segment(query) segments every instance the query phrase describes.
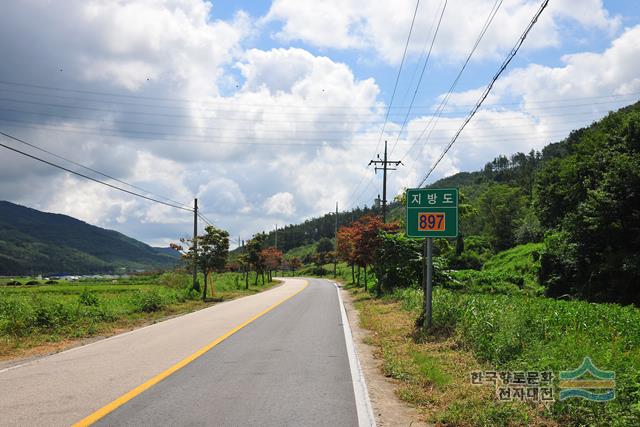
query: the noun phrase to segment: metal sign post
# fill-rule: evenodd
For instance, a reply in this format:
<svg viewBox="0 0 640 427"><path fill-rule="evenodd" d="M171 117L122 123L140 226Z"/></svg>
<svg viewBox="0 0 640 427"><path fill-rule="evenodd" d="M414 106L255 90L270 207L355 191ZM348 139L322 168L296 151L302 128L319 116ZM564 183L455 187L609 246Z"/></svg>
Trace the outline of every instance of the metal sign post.
<svg viewBox="0 0 640 427"><path fill-rule="evenodd" d="M426 291L424 297L425 324L429 329L432 325L432 257L432 238L428 237L426 240Z"/></svg>
<svg viewBox="0 0 640 427"><path fill-rule="evenodd" d="M432 254L433 237L458 237L458 188L434 189L421 189L408 189L406 193L407 212L406 225L406 233L409 238L425 238L423 249L423 281L424 303L424 325L429 329L432 325L432 285L433 273Z"/></svg>

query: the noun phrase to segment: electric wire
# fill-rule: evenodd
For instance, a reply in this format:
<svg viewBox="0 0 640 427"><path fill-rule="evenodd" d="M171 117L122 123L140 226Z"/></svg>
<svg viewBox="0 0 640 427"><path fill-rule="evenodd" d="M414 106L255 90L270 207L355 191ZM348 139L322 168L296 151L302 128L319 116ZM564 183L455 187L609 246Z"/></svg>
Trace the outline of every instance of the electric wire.
<svg viewBox="0 0 640 427"><path fill-rule="evenodd" d="M457 75L446 94L442 99L436 111L435 115L431 116L429 121L423 130L400 160L404 161L409 154L418 143L429 127L430 130L425 141L428 140L444 111L444 109L450 97L458 83L463 73L484 36L495 17L502 4L503 0L496 0L488 16L482 29L471 50Z"/></svg>
<svg viewBox="0 0 640 427"><path fill-rule="evenodd" d="M374 151L374 156L378 149L381 141L385 131L386 126L394 99L398 84L401 76L402 70L406 56L412 33L416 17L420 2L420 0L417 0L408 34L399 68L396 77L392 93L380 134L376 147ZM362 178L356 186L352 192L350 198L354 196L361 184L364 179L365 175L364 174Z"/></svg>
<svg viewBox="0 0 640 427"><path fill-rule="evenodd" d="M114 105L128 105L142 107L183 109L185 107L180 106L134 103L136 102L126 103L121 102L115 103L102 100L82 99L49 94L40 94L31 92L17 91L0 87L0 91L8 92L23 95L44 97L62 99L76 101ZM625 97L640 94L640 92L613 94L595 96L573 97L558 99L547 99L536 101L527 101L527 104L542 104L555 103L578 100ZM293 112L256 111L237 109L232 110L226 109L198 109L198 111L210 111L220 113L236 112L255 113L292 116L293 115L315 115L318 113L301 113L297 111ZM484 105L494 107L523 104L519 101L517 102L496 102ZM413 105L413 111L428 109L422 114L431 114L432 106L417 106ZM328 106L323 109L337 109L348 108L356 111L358 107ZM410 107L406 105L401 106L395 105L390 107L391 109L404 110ZM380 113L357 113L357 117L369 115L378 117ZM323 115L340 115L341 118L345 117L345 113L329 113L323 112ZM297 109L304 108L309 108L309 106L300 104L290 106ZM473 107L473 104L456 104L459 108ZM281 105L263 104L267 107L277 107L280 111ZM365 110L371 110L376 106L360 107ZM541 108L561 108L561 105L550 107L538 107ZM399 112L395 114L402 118L402 113ZM260 106L260 104L251 105L245 104L253 107ZM454 111L449 108L449 112Z"/></svg>
<svg viewBox="0 0 640 427"><path fill-rule="evenodd" d="M25 152L4 144L0 142L0 146L17 153L59 169L109 187L144 199L164 205L183 210L193 212L193 209L178 205L166 202L131 191L114 185L73 170L49 161ZM1 131L0 134L10 139L18 141L20 140L11 135Z"/></svg>
<svg viewBox="0 0 640 427"><path fill-rule="evenodd" d="M41 121L37 122L8 117L16 114L38 116L86 122L102 123L114 126L131 126L193 130L198 132L207 131L234 131L241 130L245 131L249 129L234 127L211 127L207 126L199 127L167 123L124 120L111 120L85 117L74 115L51 112L33 111L0 107L0 112L12 113L4 117L0 116L0 120L4 121L40 125ZM346 130L280 129L260 129L259 134L277 134L279 141L283 136L283 132L292 133L296 137L301 134L318 135L322 141L331 140L324 135L337 135L342 136L334 140L341 141L346 137L350 137L357 132L367 134L366 130L358 131L352 129ZM488 112L520 114L527 116L521 118L541 119L571 115L581 115L594 113L598 110L584 111L578 111L570 113L556 113L548 114L532 113L529 108L525 110L509 110L497 111L484 109ZM637 99L633 93L626 96L634 96L634 99L584 103L545 108L546 112L553 109L560 108L564 110L568 108L572 109L586 107L593 107L597 105L617 105L635 102ZM163 132L154 134L164 136L192 136L189 134ZM476 126L475 129L486 129L505 128L510 126L492 126ZM74 128L95 130L94 126L84 127L73 124ZM502 123L519 119L518 117L500 119ZM150 134L149 131L132 130L135 133ZM457 127L439 127L440 130L457 129ZM359 136L359 140L371 139L377 141L377 137L365 138ZM228 136L222 135L221 138L237 138L234 136ZM256 136L252 139L270 139ZM118 129L107 129L114 132Z"/></svg>
<svg viewBox="0 0 640 427"><path fill-rule="evenodd" d="M540 16L549 3L549 0L544 0L540 7L519 39L488 85L476 104L462 124L447 146L419 184L418 187L422 187L433 171L444 157L456 141L459 136L481 106L483 102L489 94L495 83L511 61L513 59L524 42L527 36L538 20Z"/></svg>
<svg viewBox="0 0 640 427"><path fill-rule="evenodd" d="M407 124L412 107L414 103L420 87L425 71L429 61L436 38L444 15L448 2L449 1L445 0L438 22L437 26L433 35L427 56L424 64L414 92L410 103L405 116L401 127L398 133L396 140L392 147L389 155L392 155Z"/></svg>
<svg viewBox="0 0 640 427"><path fill-rule="evenodd" d="M448 98L453 91L476 50L478 46L495 17L502 4L503 0L495 0L495 1L475 42L471 50L451 86L447 94L440 104L437 111L436 115L441 114ZM407 155L421 138L427 128L433 120L433 116L421 134L401 159L401 161L404 161ZM356 200L352 205L356 205L364 195L361 191L358 197L351 197ZM369 178L373 181L373 176Z"/></svg>
<svg viewBox="0 0 640 427"><path fill-rule="evenodd" d="M157 197L178 205L187 206L187 204L179 202L137 186L129 183L107 174L64 157L38 146L28 142L20 138L14 136L10 136L0 130L0 134L1 134L16 141L33 148L39 151L43 152L89 171L90 171L104 177L136 189L143 192Z"/></svg>

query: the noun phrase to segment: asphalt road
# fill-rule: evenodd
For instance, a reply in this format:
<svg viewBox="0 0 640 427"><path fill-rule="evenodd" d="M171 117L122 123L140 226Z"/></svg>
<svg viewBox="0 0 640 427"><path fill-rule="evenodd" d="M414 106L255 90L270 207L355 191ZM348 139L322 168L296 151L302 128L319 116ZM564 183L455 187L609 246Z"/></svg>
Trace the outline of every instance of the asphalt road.
<svg viewBox="0 0 640 427"><path fill-rule="evenodd" d="M310 285L300 293L246 326L188 365L169 376L99 420L95 425L110 426L210 425L219 426L358 426L358 418L355 396L337 292L333 283L325 280L309 279Z"/></svg>

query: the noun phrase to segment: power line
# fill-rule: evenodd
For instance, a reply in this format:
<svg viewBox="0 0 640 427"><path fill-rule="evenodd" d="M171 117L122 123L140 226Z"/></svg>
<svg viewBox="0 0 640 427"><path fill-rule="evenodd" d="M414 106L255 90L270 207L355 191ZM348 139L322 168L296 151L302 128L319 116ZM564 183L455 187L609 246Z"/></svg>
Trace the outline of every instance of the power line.
<svg viewBox="0 0 640 427"><path fill-rule="evenodd" d="M411 110L416 98L421 83L427 66L429 61L436 38L448 3L447 0L445 0L443 8L439 18L438 23L433 36L430 47L417 84L410 103L409 108L408 108L401 127L399 131L395 142L392 147L390 155L392 155L396 147L401 135L405 128L408 121Z"/></svg>
<svg viewBox="0 0 640 427"><path fill-rule="evenodd" d="M477 38L471 50L451 86L447 94L440 104L435 115L437 116L441 115L447 100L453 91L470 60L484 36L501 6L503 0L496 0L493 5ZM433 120L433 116L421 134L401 159L402 162L417 143L424 133L427 128ZM363 193L360 193L360 198L356 198L356 204L360 199ZM373 176L369 179L372 180Z"/></svg>
<svg viewBox="0 0 640 427"><path fill-rule="evenodd" d="M152 192L109 175L87 166L81 164L67 158L35 145L17 137L12 136L0 131L0 134L40 151L48 154L82 168L95 173L104 177L136 189L145 193L150 194L178 205L186 206L186 204L182 203Z"/></svg>
<svg viewBox="0 0 640 427"><path fill-rule="evenodd" d="M256 146L254 145L293 147L291 146L304 147L329 147L347 148L357 146L369 146L374 143L368 143L358 144L354 143L344 144L344 147L337 144L319 143L307 143L305 144L295 143L243 142L237 142L212 141L208 139L202 139L200 140L180 140L184 142L209 145L243 145ZM564 135L572 129L566 129L564 130L537 132L533 134L526 133L527 129L520 132L502 134L495 136L490 135L473 137L473 143L490 143L500 141L511 141L529 139L536 137L559 135ZM68 133L77 133L112 138L119 138L119 135L110 135L97 133L76 131L66 129L62 129L40 126L32 126L10 125L12 127ZM430 139L432 143L438 145L447 144L450 138L444 136ZM168 144L175 144L175 141L167 140L154 140L154 142L160 142ZM497 126L495 129L500 130Z"/></svg>
<svg viewBox="0 0 640 427"><path fill-rule="evenodd" d="M198 211L197 216L204 221L207 225L214 226L214 223L211 221L203 214Z"/></svg>
<svg viewBox="0 0 640 427"><path fill-rule="evenodd" d="M394 86L381 131L374 153L375 154L378 150L381 141L385 131L386 126L394 99L397 88L401 75L406 55L410 41L416 17L420 2L420 0L417 0L408 34L403 53L401 61L395 81ZM364 179L364 175L361 180L351 193L352 197L356 192Z"/></svg>
<svg viewBox="0 0 640 427"><path fill-rule="evenodd" d="M167 128L191 130L203 131L208 130L221 132L238 130L238 127L214 127L206 126L202 127L188 126L178 124L124 120L113 120L99 119L68 114L62 114L55 112L32 111L12 108L4 108L0 107L0 111L10 113L57 118L62 119L77 120L85 122L91 122L102 123L110 125L138 126L160 128L167 127ZM328 134L335 135L347 135L359 131L355 130L326 130L304 129L261 129L259 133L274 133L281 137L283 132L288 132L293 133L297 136L298 134L321 135L323 141L328 139L323 137ZM597 105L601 105L618 104L623 101L617 100L598 102L592 102L545 107L543 111L548 111L554 109L561 109L585 107L591 107ZM528 108L525 110L516 110L496 111L503 113L517 113L528 114L533 110L537 110L537 108ZM0 117L0 120L14 122L37 124L41 124L38 122L33 122L5 117ZM535 114L536 117L560 116L567 113L553 114ZM163 132L155 134L161 135L190 136L187 134L180 134ZM148 133L151 131L131 131L136 132ZM400 131L389 131L389 133L395 133ZM377 141L377 137L370 138ZM635 94L629 94L628 96L635 96ZM579 111L578 114L584 114ZM363 130L358 132L367 132ZM297 123L293 121L289 123Z"/></svg>
<svg viewBox="0 0 640 427"><path fill-rule="evenodd" d="M428 128L434 123L426 139L428 140L439 119L443 113L445 106L458 83L463 73L484 36L495 17L502 4L502 0L496 0L486 19L485 23L465 61L446 94L442 99L436 111L435 115L431 117L428 123L415 141L402 158L403 161L420 140Z"/></svg>
<svg viewBox="0 0 640 427"><path fill-rule="evenodd" d="M423 185L442 159L450 149L466 126L476 113L481 106L483 102L489 94L495 83L511 61L513 59L524 42L527 36L548 4L550 0L544 0L540 7L515 45L497 72L494 76L476 104L458 130L450 142L440 156L432 166L418 186L419 188Z"/></svg>
<svg viewBox="0 0 640 427"><path fill-rule="evenodd" d="M233 110L229 109L222 110L218 109L198 109L199 112L208 111L219 113L255 113L275 115L284 115L288 117L306 115L317 115L317 113L302 113L298 111L290 112L284 112L246 110L238 109ZM606 98L614 98L638 95L640 92L633 93L601 95L600 96L578 97L569 97L561 99L551 100L527 101L528 104L537 104L560 103L569 101ZM55 98L84 102L105 104L106 102L101 100L81 99L49 94L41 94L0 88L1 91L31 96ZM115 103L108 101L109 105L127 105L143 107L162 108L174 108L174 109L185 108L182 106L167 106L151 104L131 103L127 103L121 102ZM500 106L519 105L523 103L519 101L517 102L501 102L486 104L486 106ZM432 106L417 106L413 105L413 111L427 109L429 109L421 114L432 114L431 110ZM339 115L340 119L335 122L344 123L345 113L325 113L322 114L328 116L334 116ZM356 117L369 116L378 117L381 113L358 113L353 115ZM325 110L330 108L341 109L348 108L355 111L357 107L334 106L324 108ZM405 110L410 106L388 106L392 109ZM536 109L559 108L563 108L563 105L539 107ZM473 107L473 104L457 104L457 108ZM309 105L295 105L295 109L305 108L309 108ZM376 108L372 106L370 107L360 107L364 110L370 110ZM277 107L280 111L281 105L264 105L271 107ZM401 118L404 114L399 112L394 114ZM69 108L83 108L78 106L65 106ZM449 110L448 113L453 113L455 110ZM119 110L110 110L107 112L114 112ZM535 109L528 106L528 110ZM29 101L37 104L35 101ZM22 102L17 100L14 102Z"/></svg>
<svg viewBox="0 0 640 427"><path fill-rule="evenodd" d="M166 102L178 102L200 104L208 104L228 106L229 102L225 100L220 102L179 98L157 97L145 96L129 94L120 94L105 92L82 90L70 88L64 88L7 81L0 81L0 85L5 85L36 88L46 90L62 92L67 92L112 97L134 99L156 100ZM246 103L232 102L236 106L259 107L287 108L300 109L301 104L272 104ZM373 107L338 106L336 105L319 105L305 104L303 108L334 109L341 109L356 110L360 108L364 110L369 110ZM614 94L599 96L592 96L568 98L564 98L563 100L571 100L590 99L634 95L638 92L631 94ZM6 89L0 87L0 90L30 95L53 97L76 100L78 98L63 97L59 95L29 93ZM504 102L498 103L486 104L492 106L517 105L521 102ZM159 108L163 108L163 106L151 104L142 104L130 103L122 105L154 106ZM396 109L407 109L408 105L394 105L387 108ZM530 101L535 104L540 103L557 102L561 100L539 100L541 101ZM460 107L469 107L474 106L471 104L459 104ZM431 106L414 106L414 109L419 108L431 108ZM85 99L84 101L93 102L105 102L98 100L89 100ZM288 115L294 113L282 113ZM172 107L175 108L184 108L182 107Z"/></svg>
<svg viewBox="0 0 640 427"><path fill-rule="evenodd" d="M0 146L35 160L76 175L95 182L120 191L154 202L179 209L187 211L193 212L193 209L166 202L131 191L108 183L62 166L27 153L4 144L0 143ZM13 140L20 142L22 141L4 132L0 131L2 135Z"/></svg>

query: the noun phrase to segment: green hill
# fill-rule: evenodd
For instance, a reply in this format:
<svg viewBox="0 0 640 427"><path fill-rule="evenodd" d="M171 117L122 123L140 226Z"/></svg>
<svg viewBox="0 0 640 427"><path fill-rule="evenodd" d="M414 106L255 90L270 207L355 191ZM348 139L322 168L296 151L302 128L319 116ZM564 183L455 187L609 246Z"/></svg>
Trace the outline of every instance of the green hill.
<svg viewBox="0 0 640 427"><path fill-rule="evenodd" d="M0 200L0 275L32 274L36 273L49 274L71 273L76 274L111 272L124 268L128 270L172 267L176 262L176 258L134 239L128 237L118 232L97 227L65 215L47 213Z"/></svg>

